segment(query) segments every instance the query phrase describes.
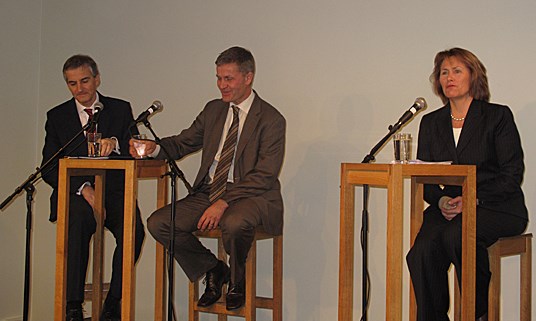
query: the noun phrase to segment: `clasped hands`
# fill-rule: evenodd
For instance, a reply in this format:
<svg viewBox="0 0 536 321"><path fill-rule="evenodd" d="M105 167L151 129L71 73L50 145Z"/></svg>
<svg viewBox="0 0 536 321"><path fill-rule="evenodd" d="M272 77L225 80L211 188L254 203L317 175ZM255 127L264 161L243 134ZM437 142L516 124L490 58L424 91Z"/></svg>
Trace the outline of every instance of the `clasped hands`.
<svg viewBox="0 0 536 321"><path fill-rule="evenodd" d="M452 198L448 196L442 196L439 201L438 204L443 216L448 220L450 221L451 220L459 214L462 213L462 197L458 196L454 198Z"/></svg>

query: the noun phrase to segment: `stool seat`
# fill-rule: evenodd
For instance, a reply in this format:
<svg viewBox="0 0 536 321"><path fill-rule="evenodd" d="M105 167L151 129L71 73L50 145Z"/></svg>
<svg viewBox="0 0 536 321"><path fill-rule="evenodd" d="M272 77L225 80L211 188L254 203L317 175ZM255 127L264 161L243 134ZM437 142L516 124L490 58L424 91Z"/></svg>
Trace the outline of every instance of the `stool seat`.
<svg viewBox="0 0 536 321"><path fill-rule="evenodd" d="M223 321L227 320L227 316L237 316L244 317L246 321L256 321L256 309L259 308L272 310L272 321L282 321L282 263L283 239L282 235L275 236L265 232L262 226L258 226L255 232L255 238L248 253L246 261L245 286L245 304L239 309L228 311L225 304L225 297L226 289L224 289L222 296L219 301L208 307L198 307L197 303L199 296L199 281L189 283L189 321L198 321L200 312L218 314L218 321ZM273 239L273 284L272 297L265 297L257 296L256 291L256 269L257 241L264 240ZM224 249L220 229L215 230L193 233L200 238L210 238L218 240L218 258L227 263L227 255Z"/></svg>
<svg viewBox="0 0 536 321"><path fill-rule="evenodd" d="M532 234L524 234L516 236L500 238L498 241L488 248L489 262L490 262L491 278L489 289L488 310L488 321L500 321L501 273L501 258L509 256L520 255L520 321L531 321L531 295L532 279L531 275L532 263L532 252L531 248ZM454 282L454 315L455 321L461 320L460 295L458 282Z"/></svg>

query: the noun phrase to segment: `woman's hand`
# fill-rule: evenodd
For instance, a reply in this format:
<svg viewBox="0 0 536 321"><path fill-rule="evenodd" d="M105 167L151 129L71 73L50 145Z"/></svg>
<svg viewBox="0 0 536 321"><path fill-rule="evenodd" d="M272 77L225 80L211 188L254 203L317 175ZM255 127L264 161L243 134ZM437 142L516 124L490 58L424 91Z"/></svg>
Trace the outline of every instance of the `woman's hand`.
<svg viewBox="0 0 536 321"><path fill-rule="evenodd" d="M460 196L454 197L456 198L451 198L447 196L443 196L439 201L439 204L438 204L443 216L448 220L450 221L451 220L455 217L462 212L462 197Z"/></svg>

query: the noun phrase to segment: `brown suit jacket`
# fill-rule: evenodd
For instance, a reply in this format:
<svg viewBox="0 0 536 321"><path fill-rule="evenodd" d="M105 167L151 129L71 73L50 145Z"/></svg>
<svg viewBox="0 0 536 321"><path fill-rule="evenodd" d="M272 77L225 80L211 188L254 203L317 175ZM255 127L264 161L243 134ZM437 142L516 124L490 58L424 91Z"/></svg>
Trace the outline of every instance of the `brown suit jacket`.
<svg viewBox="0 0 536 321"><path fill-rule="evenodd" d="M286 122L283 116L272 106L261 98L256 94L239 138L234 165L234 182L225 193L222 198L229 203L245 198L251 198L258 207L262 209L262 222L266 231L275 235L281 234L283 227L283 204L280 189L280 183L278 178L284 158ZM219 99L208 102L189 128L183 130L180 134L162 139L161 144L171 155L175 159L180 159L192 153L202 150L202 161L192 189L196 191L205 184L211 164L214 160L221 138L229 104ZM166 158L161 151L157 158Z"/></svg>

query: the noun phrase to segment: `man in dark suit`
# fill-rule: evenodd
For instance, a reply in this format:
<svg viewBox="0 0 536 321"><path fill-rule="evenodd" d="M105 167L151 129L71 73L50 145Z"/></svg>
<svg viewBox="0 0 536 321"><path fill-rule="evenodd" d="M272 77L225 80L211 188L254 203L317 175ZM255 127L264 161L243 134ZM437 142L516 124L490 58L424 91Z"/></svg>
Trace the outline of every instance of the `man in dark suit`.
<svg viewBox="0 0 536 321"><path fill-rule="evenodd" d="M158 151L154 143L147 144L146 150L157 158L165 158L165 149L171 158L180 159L202 149L201 165L193 186L194 192L176 203L175 244L174 256L192 283L205 274L207 287L198 302L198 306L209 306L220 298L223 284L230 280L231 284L226 297L226 306L229 311L240 307L244 304L245 260L254 238L255 228L262 224L267 232L277 235L282 234L283 222L283 205L278 177L283 162L286 124L284 117L273 107L252 90L255 68L254 58L248 50L238 47L232 47L221 53L216 60L217 85L223 97L209 102L189 127L177 135L162 139ZM230 268L202 245L192 233L198 230L210 230L220 227L225 250L230 256ZM157 241L168 247L170 236L170 206L166 206L152 214L148 220L148 229ZM131 155L137 155L131 140Z"/></svg>
<svg viewBox="0 0 536 321"><path fill-rule="evenodd" d="M63 66L63 75L73 98L51 109L47 114L45 143L43 149L43 163L47 162L58 150L79 133L88 121L96 103L100 102L104 107L100 112L97 131L102 134L101 149L101 156L118 155L128 155L129 128L133 122L132 110L128 102L114 98L106 97L97 92L100 81L100 75L96 63L90 56L76 55L69 58ZM94 198L94 177L72 177L70 184L69 225L67 271L67 320L83 320L82 305L84 298L84 289L89 253L89 244L92 236L96 229L96 222L93 214ZM124 180L124 171L110 170L106 174L105 197L105 219L104 224L112 233L116 240L116 247L113 255L111 284L103 309L101 320L120 320L120 306L122 279L122 271ZM57 210L58 162L56 161L49 171L43 172L43 178L53 189L50 201L51 208L50 221L56 221ZM82 135L58 157L77 156L88 156L88 148L84 135ZM136 236L135 253L136 261L139 256L144 237L144 229L138 207L136 213ZM133 128L136 134L138 129Z"/></svg>

